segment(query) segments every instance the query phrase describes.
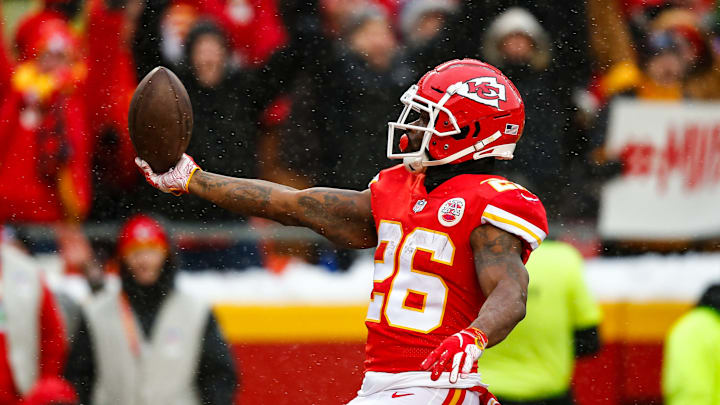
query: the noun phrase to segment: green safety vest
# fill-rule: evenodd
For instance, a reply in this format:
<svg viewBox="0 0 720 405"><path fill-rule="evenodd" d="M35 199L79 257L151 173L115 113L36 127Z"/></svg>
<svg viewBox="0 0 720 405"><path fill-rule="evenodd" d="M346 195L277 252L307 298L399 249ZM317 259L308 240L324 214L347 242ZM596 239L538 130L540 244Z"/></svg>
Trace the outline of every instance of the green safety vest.
<svg viewBox="0 0 720 405"><path fill-rule="evenodd" d="M720 313L712 308L704 307L699 307L692 310L677 321L669 333L664 350L662 385L666 405L720 405Z"/></svg>
<svg viewBox="0 0 720 405"><path fill-rule="evenodd" d="M494 394L506 398L521 401L527 401L553 397L569 390L574 364L574 332L599 325L601 315L599 307L593 299L584 280L583 269L583 259L580 253L569 244L553 241L545 241L531 256L526 266L530 277L526 316L514 329L504 341L486 351L479 361L479 369L483 380Z"/></svg>

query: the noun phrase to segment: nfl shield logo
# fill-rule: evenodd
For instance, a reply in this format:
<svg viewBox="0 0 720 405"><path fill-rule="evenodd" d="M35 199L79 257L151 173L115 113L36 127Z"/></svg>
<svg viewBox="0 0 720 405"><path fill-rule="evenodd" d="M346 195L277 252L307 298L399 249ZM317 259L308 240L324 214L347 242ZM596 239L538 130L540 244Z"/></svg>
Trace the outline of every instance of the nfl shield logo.
<svg viewBox="0 0 720 405"><path fill-rule="evenodd" d="M413 212L416 213L417 213L421 212L424 208L426 206L427 202L425 199L422 199L417 201L413 208Z"/></svg>

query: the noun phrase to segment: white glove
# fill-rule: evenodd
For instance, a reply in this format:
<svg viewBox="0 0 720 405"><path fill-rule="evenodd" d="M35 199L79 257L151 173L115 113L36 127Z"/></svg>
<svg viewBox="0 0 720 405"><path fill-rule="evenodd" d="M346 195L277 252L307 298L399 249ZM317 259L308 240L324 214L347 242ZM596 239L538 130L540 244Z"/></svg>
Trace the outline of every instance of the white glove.
<svg viewBox="0 0 720 405"><path fill-rule="evenodd" d="M200 168L189 155L183 154L177 164L165 173L161 174L154 173L149 164L137 156L134 161L143 173L147 182L154 187L166 193L171 193L175 195L179 195L188 193L188 187L193 174Z"/></svg>

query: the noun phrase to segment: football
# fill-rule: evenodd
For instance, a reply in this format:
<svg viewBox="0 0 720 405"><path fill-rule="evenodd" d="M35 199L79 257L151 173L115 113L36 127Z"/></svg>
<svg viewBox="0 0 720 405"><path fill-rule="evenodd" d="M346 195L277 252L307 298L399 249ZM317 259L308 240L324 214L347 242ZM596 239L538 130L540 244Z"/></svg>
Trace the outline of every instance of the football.
<svg viewBox="0 0 720 405"><path fill-rule="evenodd" d="M159 66L146 75L136 88L131 101L128 114L129 133L138 156L147 162L156 173L164 173L176 164L186 149L191 138L193 123L193 115L191 103L187 91L176 75L169 69Z"/></svg>

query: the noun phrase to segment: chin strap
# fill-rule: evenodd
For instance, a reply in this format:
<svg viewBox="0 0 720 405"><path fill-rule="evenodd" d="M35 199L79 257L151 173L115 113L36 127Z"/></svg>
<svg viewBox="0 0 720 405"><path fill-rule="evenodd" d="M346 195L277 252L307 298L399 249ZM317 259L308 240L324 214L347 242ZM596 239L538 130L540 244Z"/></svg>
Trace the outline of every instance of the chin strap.
<svg viewBox="0 0 720 405"><path fill-rule="evenodd" d="M426 165L423 164L427 158L427 154L423 152L423 156L419 157L407 157L403 158L403 164L406 170L412 173L423 173L426 169Z"/></svg>
<svg viewBox="0 0 720 405"><path fill-rule="evenodd" d="M509 160L513 158L513 152L515 148L515 144L501 145L488 150L483 150L486 146L500 138L503 135L497 130L495 133L489 136L473 145L468 147L445 158L437 160L427 160L427 155L424 156L423 163L424 166L435 166L450 163L467 155L473 153L473 159L476 160L487 157L495 157L504 160Z"/></svg>

